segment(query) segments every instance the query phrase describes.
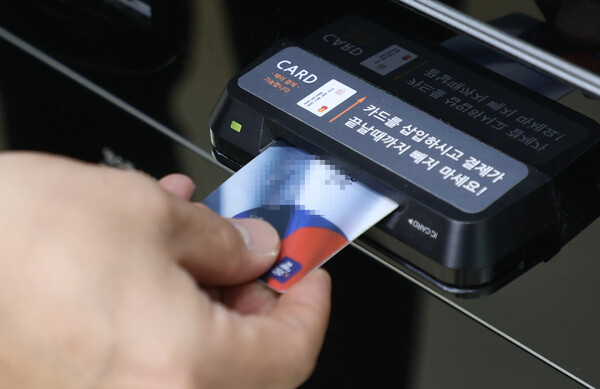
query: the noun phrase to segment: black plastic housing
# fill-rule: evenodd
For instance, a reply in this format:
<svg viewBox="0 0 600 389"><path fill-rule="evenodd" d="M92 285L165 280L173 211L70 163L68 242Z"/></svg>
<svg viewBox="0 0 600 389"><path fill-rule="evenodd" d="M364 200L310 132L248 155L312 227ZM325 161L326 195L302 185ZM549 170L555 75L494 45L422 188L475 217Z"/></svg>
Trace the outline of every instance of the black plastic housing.
<svg viewBox="0 0 600 389"><path fill-rule="evenodd" d="M241 88L238 84L239 77L291 43L281 42L230 81L210 118L211 142L216 160L236 171L266 148L274 140L283 139L292 144L330 159L349 174L398 202L399 208L360 238L359 244L374 252L388 262L453 294L473 297L490 293L541 261L548 260L569 240L600 214L600 143L600 131L597 123L553 101L537 95L495 74L467 63L440 49L438 53L455 66L466 68L479 78L483 77L496 88L507 89L533 104L540 105L587 129L586 136L549 160L535 164L505 144L494 143L487 136L478 136L468 122L454 122L426 103L402 93L366 72L362 74L356 58L347 59L337 51L328 56L326 50L320 50L317 39L312 35L301 47L312 51L377 87L445 122L524 163L529 171L527 177L482 212L466 213L391 171L382 168L373 158L357 153L345 145L320 133L301 121ZM233 120L244 124L243 131L237 132L230 129ZM424 229L434 227L437 233L436 240L423 233ZM345 23L356 28L357 24L343 21L327 30L343 27ZM419 42L420 47L426 47L427 43ZM372 52L380 49L373 46Z"/></svg>

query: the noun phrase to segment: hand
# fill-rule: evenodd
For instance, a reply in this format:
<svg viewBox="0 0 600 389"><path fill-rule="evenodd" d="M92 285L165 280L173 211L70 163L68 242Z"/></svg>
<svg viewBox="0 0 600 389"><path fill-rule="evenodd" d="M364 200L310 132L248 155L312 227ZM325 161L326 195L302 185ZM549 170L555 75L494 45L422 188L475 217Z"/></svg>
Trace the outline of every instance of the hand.
<svg viewBox="0 0 600 389"><path fill-rule="evenodd" d="M202 205L188 202L194 186L186 176L169 176L158 182L140 173L84 164L63 158L31 153L4 153L0 158L0 388L136 388L281 388L297 386L307 379L313 368L323 340L329 313L330 278L324 271L315 272L280 298L254 280L273 264L279 247L278 235L267 223L256 220L225 220Z"/></svg>

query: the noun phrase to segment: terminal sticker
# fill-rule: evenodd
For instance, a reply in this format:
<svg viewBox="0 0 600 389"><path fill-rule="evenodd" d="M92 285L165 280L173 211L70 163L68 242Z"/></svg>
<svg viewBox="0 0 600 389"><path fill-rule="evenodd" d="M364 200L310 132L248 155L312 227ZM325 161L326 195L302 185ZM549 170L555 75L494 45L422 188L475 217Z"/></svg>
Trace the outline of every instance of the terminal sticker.
<svg viewBox="0 0 600 389"><path fill-rule="evenodd" d="M312 93L298 102L298 105L306 109L316 115L321 117L345 101L357 92L355 90L343 84L336 80L332 79Z"/></svg>
<svg viewBox="0 0 600 389"><path fill-rule="evenodd" d="M464 212L475 213L483 211L523 180L530 172L525 164L413 106L298 47L286 47L238 79L240 87L356 152L369 158L381 166ZM273 73L281 62L292 63L314 75L319 80L310 84L299 82L297 88L284 94L278 89L264 82L265 77ZM274 75L294 81L295 74L281 72ZM345 92L340 95L335 93L341 89Z"/></svg>
<svg viewBox="0 0 600 389"><path fill-rule="evenodd" d="M519 74L518 82L535 91L534 95L521 92L521 88L488 72L481 72L463 63L457 62L426 40L399 35L361 17L348 16L305 38L301 44L321 57L338 64L361 77L379 84L406 102L424 110L467 133L547 173L554 175L562 170L589 146L588 138L592 138L591 128L598 128L596 123L559 104L534 96L550 92L548 83L553 84L552 90L557 88L556 82L527 68L520 67L513 73L515 62L484 49L482 45L467 45L464 37L453 38L441 45L461 52L470 61L478 62L483 59L487 67L510 78ZM335 46L332 37L344 37L345 46ZM403 58L411 63L405 68L401 67ZM504 24L508 19L502 22L505 27L514 28L514 23ZM559 96L566 92L558 88ZM350 53L352 47L361 48ZM526 74L520 74L525 68Z"/></svg>
<svg viewBox="0 0 600 389"><path fill-rule="evenodd" d="M417 55L397 45L392 45L360 63L362 65L382 75L386 75L417 58Z"/></svg>

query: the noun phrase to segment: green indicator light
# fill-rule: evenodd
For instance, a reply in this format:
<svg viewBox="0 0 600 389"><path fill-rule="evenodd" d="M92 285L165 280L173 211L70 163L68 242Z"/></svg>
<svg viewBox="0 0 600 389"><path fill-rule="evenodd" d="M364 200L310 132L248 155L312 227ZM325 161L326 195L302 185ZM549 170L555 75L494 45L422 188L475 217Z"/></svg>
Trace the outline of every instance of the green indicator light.
<svg viewBox="0 0 600 389"><path fill-rule="evenodd" d="M242 126L241 124L235 121L232 121L230 127L235 131L239 133L240 131L241 133Z"/></svg>

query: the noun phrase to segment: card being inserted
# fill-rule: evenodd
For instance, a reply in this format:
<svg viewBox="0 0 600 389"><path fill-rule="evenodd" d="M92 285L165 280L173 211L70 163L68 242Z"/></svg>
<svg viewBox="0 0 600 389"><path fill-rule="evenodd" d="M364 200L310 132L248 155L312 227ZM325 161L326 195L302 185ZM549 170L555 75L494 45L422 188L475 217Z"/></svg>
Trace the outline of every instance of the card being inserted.
<svg viewBox="0 0 600 389"><path fill-rule="evenodd" d="M307 275L319 267L345 246L394 210L398 204L344 174L328 161L282 142L277 142L260 154L229 179L203 201L208 207L225 217L234 218L259 218L270 222L277 230L281 239L281 249L277 262L260 280L277 292L284 292Z"/></svg>

